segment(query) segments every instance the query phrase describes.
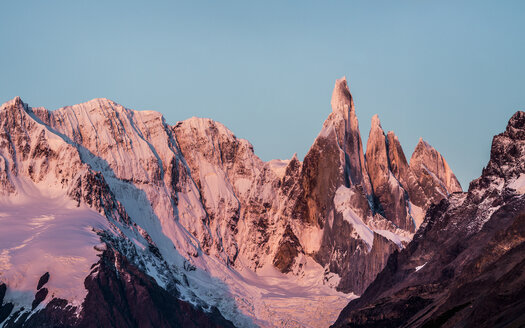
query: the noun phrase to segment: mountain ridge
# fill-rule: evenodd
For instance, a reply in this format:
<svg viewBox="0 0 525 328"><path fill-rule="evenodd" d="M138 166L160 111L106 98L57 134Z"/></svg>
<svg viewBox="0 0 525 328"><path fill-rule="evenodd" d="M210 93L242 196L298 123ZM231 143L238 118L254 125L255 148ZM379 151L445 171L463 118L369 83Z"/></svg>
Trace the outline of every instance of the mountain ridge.
<svg viewBox="0 0 525 328"><path fill-rule="evenodd" d="M457 193L435 205L431 206L426 215L425 221L410 244L404 250L392 253L385 268L359 299L350 302L341 313L333 327L382 327L386 325L393 327L515 327L525 325L523 294L525 283L523 255L525 242L523 227L525 209L523 167L525 156L525 113L519 110L509 120L506 130L493 138L490 159L479 178L472 181L467 192Z"/></svg>
<svg viewBox="0 0 525 328"><path fill-rule="evenodd" d="M404 247L411 239L416 226L401 226L398 218L406 219L422 213L430 204L454 191L442 179L448 175L437 151L420 157L430 173L417 175L404 158L400 144L390 150L387 134L377 139L384 170L369 173L354 105L345 77L335 82L332 100L333 109L302 163L299 159L263 161L255 155L252 145L246 139L239 139L223 125L210 119L192 118L169 126L160 113L149 111L133 111L104 98L51 111L41 107L30 108L18 96L0 108L0 183L4 196L0 200L9 203L24 193L14 181L22 180L42 191L42 202L46 202L46 190L52 185L62 197L75 201L78 207L107 218L107 224L97 229L89 228L91 239L95 233L105 246L91 245L98 257L102 248L115 251L166 290L177 290L178 298L205 312L215 308L236 326L282 325L291 314L281 312L288 299L274 297L274 289L285 295L305 285L309 293L297 293L297 303L304 304L316 300L327 304L313 321L302 312L294 313L292 322L307 326L331 323L340 307L356 294L361 293L382 269L391 253ZM16 306L9 312L10 322L31 312L20 310L26 301L13 299L12 288L17 282L10 278L6 284L9 296L5 301ZM424 189L418 213L401 180L413 190ZM11 263L11 256L24 241L14 239L4 249L2 260ZM383 211L395 204L406 214L392 216ZM49 295L60 292L53 284L54 271L48 267L51 277ZM35 311L44 311L52 301L48 296ZM56 208L50 208L46 216L56 221ZM391 181L394 187L385 186L371 181ZM396 194L398 198L379 197L379 188L382 195ZM37 280L44 272L32 275Z"/></svg>

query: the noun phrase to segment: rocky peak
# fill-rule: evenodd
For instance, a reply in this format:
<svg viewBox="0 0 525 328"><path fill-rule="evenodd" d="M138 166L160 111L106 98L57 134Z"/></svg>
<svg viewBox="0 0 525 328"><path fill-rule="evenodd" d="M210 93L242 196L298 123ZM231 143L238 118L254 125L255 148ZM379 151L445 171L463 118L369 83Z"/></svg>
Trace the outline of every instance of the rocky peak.
<svg viewBox="0 0 525 328"><path fill-rule="evenodd" d="M307 226L299 228L303 231L319 231L315 234L322 237L316 247L307 246L313 243L311 238L304 238L299 232L298 239L306 253L311 254L311 250L316 261L325 267L329 267L331 272L339 274L342 278L337 288L344 291L361 292L384 264L388 255L393 249L398 247L395 242L374 233L374 229L383 231L391 223L380 216L373 216L370 207L370 200L374 195L367 171L357 117L346 79L336 80L332 100L332 111L324 123L323 128L305 157L298 180L298 187L288 189L297 202L291 216ZM388 172L388 165L385 138L381 131L382 139L384 166ZM357 265L371 268L356 279ZM395 204L401 204L406 212L405 204L395 199ZM397 196L404 194L399 188ZM344 203L349 206L337 206Z"/></svg>
<svg viewBox="0 0 525 328"><path fill-rule="evenodd" d="M374 188L379 184L377 179L384 178L384 175L387 175L389 171L388 154L386 141L384 132L381 126L378 115L377 114L373 116L371 123L371 128L367 142L366 157L366 161L368 172L371 177L372 187Z"/></svg>
<svg viewBox="0 0 525 328"><path fill-rule="evenodd" d="M142 120L143 116L139 112L127 109L105 98L99 98L77 105L64 107L54 111L50 112L49 125L56 130L65 135L72 141L81 145L92 154L97 154L105 163L98 161L100 165L105 165L107 169L111 169L118 178L140 182L153 181L158 182L167 168L170 159L161 158L159 154L166 155L170 154L169 138L161 121L157 122L155 128ZM162 147L165 152L155 151L151 144L156 142L163 143ZM158 130L161 135L154 139L148 138L153 134L151 130Z"/></svg>
<svg viewBox="0 0 525 328"><path fill-rule="evenodd" d="M207 172L199 172L204 170L203 161L223 170L230 180L234 180L239 177L242 177L253 180L262 166L263 162L254 154L253 147L247 140L238 138L227 128L222 124L206 118L198 118L194 117L178 123L173 127L173 130L183 153L192 171L194 177L197 181L201 181L205 176Z"/></svg>
<svg viewBox="0 0 525 328"><path fill-rule="evenodd" d="M358 120L356 114L352 96L348 87L346 77L336 80L331 100L332 112L324 123L319 137L326 136L333 132L340 149L344 152L345 156L344 163L346 184L361 185L366 194L372 194L371 186L366 171L364 155Z"/></svg>
<svg viewBox="0 0 525 328"><path fill-rule="evenodd" d="M435 185L435 189L430 187L426 190L427 194L432 201L434 203L454 192L463 191L457 179L448 164L440 153L421 138L420 139L412 155L409 166L420 180L420 184L425 185L431 184Z"/></svg>
<svg viewBox="0 0 525 328"><path fill-rule="evenodd" d="M8 120L14 120L9 128L10 129L16 129L20 128L14 123L19 120L23 120L24 124L32 122L32 120L29 116L30 108L27 104L23 102L21 98L18 96L5 103L0 106L0 113L4 111L3 117Z"/></svg>
<svg viewBox="0 0 525 328"><path fill-rule="evenodd" d="M250 208L250 194L257 184L260 174L263 169L263 162L254 154L252 145L246 140L237 138L232 132L223 125L210 119L194 117L178 123L172 128L185 161L189 167L193 179L196 183L206 212L211 235L215 241L212 245L210 240L203 240L203 249L220 257L225 251L228 263L233 265L240 252L239 244L236 236L239 232L238 222L243 214L241 210ZM252 205L251 212L257 211ZM246 213L246 221L251 223Z"/></svg>
<svg viewBox="0 0 525 328"><path fill-rule="evenodd" d="M487 165L483 170L481 177L471 182L469 189L475 195L482 197L493 192L499 193L507 187L521 194L525 193L525 112L518 111L511 117L506 128L505 132L495 136L492 143L490 159Z"/></svg>
<svg viewBox="0 0 525 328"><path fill-rule="evenodd" d="M290 161L300 161L298 159L297 152L295 152L292 157Z"/></svg>
<svg viewBox="0 0 525 328"><path fill-rule="evenodd" d="M382 214L400 228L410 231L414 231L415 227L408 211L408 201L406 193L392 172L390 167L389 148L385 134L381 126L378 115L374 115L372 119L370 132L367 144L366 155L366 164L368 173L371 181L375 199L377 199L376 207L374 210Z"/></svg>
<svg viewBox="0 0 525 328"><path fill-rule="evenodd" d="M378 114L376 114L372 116L371 121L371 131L379 129L384 135L384 132L381 125L380 119Z"/></svg>
<svg viewBox="0 0 525 328"><path fill-rule="evenodd" d="M351 96L347 82L346 77L341 78L336 80L334 88L332 95L331 102L332 111L335 113L339 113L343 115L348 120L348 111L354 111L354 106L352 96Z"/></svg>
<svg viewBox="0 0 525 328"><path fill-rule="evenodd" d="M401 177L405 176L408 170L408 163L406 159L405 155L398 138L392 130L387 133L387 141L389 154L388 155L390 163L390 168L395 177L399 180L401 180Z"/></svg>
<svg viewBox="0 0 525 328"><path fill-rule="evenodd" d="M8 163L4 167L9 169L11 178L21 175L37 182L50 178L47 182L48 189L55 186L66 188L76 174L81 170L80 159L76 149L67 144L62 138L52 133L46 126L42 125L34 115L28 105L23 102L20 97L16 97L2 106L0 112L0 156ZM6 185L14 182L5 175L3 181ZM61 169L67 165L68 169Z"/></svg>
<svg viewBox="0 0 525 328"><path fill-rule="evenodd" d="M112 100L105 98L95 98L86 102L85 103L85 104L90 105L94 107L119 107L123 108L123 107Z"/></svg>
<svg viewBox="0 0 525 328"><path fill-rule="evenodd" d="M521 111L517 111L511 118L509 121L505 132L510 138L518 140L524 140L525 138L525 112Z"/></svg>
<svg viewBox="0 0 525 328"><path fill-rule="evenodd" d="M27 107L27 106L18 95L12 99L6 102L0 106L0 109L13 108L13 107L18 108L23 108Z"/></svg>
<svg viewBox="0 0 525 328"><path fill-rule="evenodd" d="M351 95L345 77L336 81L331 101L332 111L324 123L321 131L306 155L304 159L300 179L304 195L299 196L296 216L300 217L305 221L322 227L326 218L333 207L333 199L336 190L340 185L351 186L360 186L360 193L364 193L364 196L371 193L371 187L366 170L363 150L359 127Z"/></svg>

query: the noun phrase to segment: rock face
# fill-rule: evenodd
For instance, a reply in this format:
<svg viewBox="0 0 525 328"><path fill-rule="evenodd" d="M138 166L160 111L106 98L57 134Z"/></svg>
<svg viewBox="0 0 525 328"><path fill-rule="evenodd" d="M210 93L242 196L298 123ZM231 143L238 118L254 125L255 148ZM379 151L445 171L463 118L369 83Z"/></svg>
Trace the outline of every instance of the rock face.
<svg viewBox="0 0 525 328"><path fill-rule="evenodd" d="M411 206L412 211L411 215L415 222L416 228L420 226L422 222L425 210L431 203L428 198L424 188L419 182L419 178L409 165L407 161L400 143L397 136L391 131L387 133L388 154L390 165L390 169L396 179L407 193Z"/></svg>
<svg viewBox="0 0 525 328"><path fill-rule="evenodd" d="M410 244L400 252L396 251L389 258L386 266L360 298L350 303L341 313L333 327L516 327L525 325L525 300L522 295L525 290L525 228L525 165L525 112L517 112L509 121L506 131L493 139L490 161L483 170L481 177L471 182L468 193L456 193L430 208L420 229ZM418 158L433 155L432 150L421 141L416 149ZM435 176L447 177L447 164L439 165L433 169ZM455 179L442 179L449 182L444 186L455 186Z"/></svg>
<svg viewBox="0 0 525 328"><path fill-rule="evenodd" d="M298 198L295 215L310 225L317 226L322 229L333 207L333 199L337 189L340 185L351 186L361 186L361 194L365 197L370 191L370 184L366 172L361 138L354 106L345 78L336 81L332 97L332 112L324 123L322 130L305 157L299 179L302 193Z"/></svg>
<svg viewBox="0 0 525 328"><path fill-rule="evenodd" d="M399 144L392 144L394 150L390 151L390 143L381 127L378 116L377 115L372 118L372 123L367 145L366 157L367 161L367 168L371 181L374 195L377 199L377 203L376 212L380 212L383 216L400 228L413 232L415 231L415 223L409 212L410 208L408 205L408 194L403 187L392 171L391 157L394 162L396 167L396 172L405 167L399 165L406 165L403 152Z"/></svg>
<svg viewBox="0 0 525 328"><path fill-rule="evenodd" d="M409 167L418 179L418 183L422 188L428 200L427 202L436 203L445 198L452 192L462 191L461 187L444 158L432 147L422 139L420 139L412 156Z"/></svg>
<svg viewBox="0 0 525 328"><path fill-rule="evenodd" d="M32 108L16 98L0 107L0 204L14 216L21 215L16 206L38 201L44 213L30 213L22 232L55 224L61 216L70 215L78 219L78 227L66 220L69 237L73 232L81 240L70 250L53 247L53 243L42 244L46 253L53 254L53 264L26 261L17 267L11 257L33 239L17 236L4 245L0 240L0 263L11 271L0 277L7 289L26 284L33 286L48 272L44 288L24 294L23 300L7 295L0 310L0 320L11 326L41 323L92 326L96 323L71 314L94 312L104 325L132 326L137 322L152 326L171 326L174 321L190 325L229 326L229 319L235 326L282 325L285 319L268 310L261 296L274 293L275 274L294 286L315 285L311 293L341 298L341 292L360 294L384 267L390 254L403 248L412 238L427 208L461 188L442 156L437 151L421 141L408 164L398 139L391 131L385 136L378 119L374 117L365 157L354 104L346 79L336 80L331 102L332 110L303 162L296 158L264 162L256 156L251 143L237 137L223 125L209 119L193 118L171 125L157 112L131 110L104 98L52 111L42 108ZM79 279L84 276L85 286L61 286L57 274L67 272ZM148 307L152 317L143 317L135 312L140 301ZM98 255L100 259L95 269L89 269ZM266 280L260 278L269 272L274 275ZM256 279L268 281L264 288ZM77 259L77 266L66 259ZM178 316L182 310L190 316ZM322 318L333 323L333 318Z"/></svg>

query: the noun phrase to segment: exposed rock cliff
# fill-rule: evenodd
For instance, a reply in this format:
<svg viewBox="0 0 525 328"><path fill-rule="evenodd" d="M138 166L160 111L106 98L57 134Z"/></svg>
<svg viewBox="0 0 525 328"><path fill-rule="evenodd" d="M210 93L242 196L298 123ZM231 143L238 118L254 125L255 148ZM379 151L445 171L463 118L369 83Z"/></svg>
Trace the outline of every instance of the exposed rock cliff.
<svg viewBox="0 0 525 328"><path fill-rule="evenodd" d="M391 157L396 165L396 172L405 168L398 166L407 163L398 163L405 158L401 148L394 144L391 146L380 124L378 116L376 114L372 119L371 128L367 144L366 156L367 170L371 180L374 195L377 200L377 208L374 209L397 226L401 228L412 232L415 231L415 224L410 214L410 207L408 204L408 194L397 179L392 171ZM390 152L390 146L396 147Z"/></svg>
<svg viewBox="0 0 525 328"><path fill-rule="evenodd" d="M456 193L430 208L423 224L411 243L404 249L391 255L385 268L360 298L350 303L341 313L334 327L510 327L516 327L525 325L525 302L523 296L525 289L525 228L525 188L525 112L517 112L510 120L505 132L493 138L490 161L483 170L481 177L471 182L468 193ZM453 188L456 184L455 179L447 177L447 163L442 161L427 177L442 177L445 185ZM417 148L416 159L436 154L421 141ZM419 166L424 169L420 161Z"/></svg>

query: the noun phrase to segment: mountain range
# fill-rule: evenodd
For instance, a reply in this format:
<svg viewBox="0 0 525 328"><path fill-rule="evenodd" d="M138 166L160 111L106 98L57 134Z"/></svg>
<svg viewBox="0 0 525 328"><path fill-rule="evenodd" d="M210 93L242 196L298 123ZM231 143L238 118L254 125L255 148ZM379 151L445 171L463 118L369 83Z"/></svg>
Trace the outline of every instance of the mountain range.
<svg viewBox="0 0 525 328"><path fill-rule="evenodd" d="M345 78L336 81L331 102L332 110L304 159L261 161L248 141L239 138L217 121L195 117L169 126L159 112L131 110L104 98L51 111L41 107L31 107L18 97L0 106L0 327L326 327L332 325L359 327L434 326L441 323L452 326L523 321L522 246L522 196L525 180L521 175L525 158L525 114L518 112L510 121L506 132L494 138L489 165L465 193L442 155L421 138L408 161L395 133L383 131L378 116L374 116L364 152L355 106ZM506 317L498 322L495 314Z"/></svg>

